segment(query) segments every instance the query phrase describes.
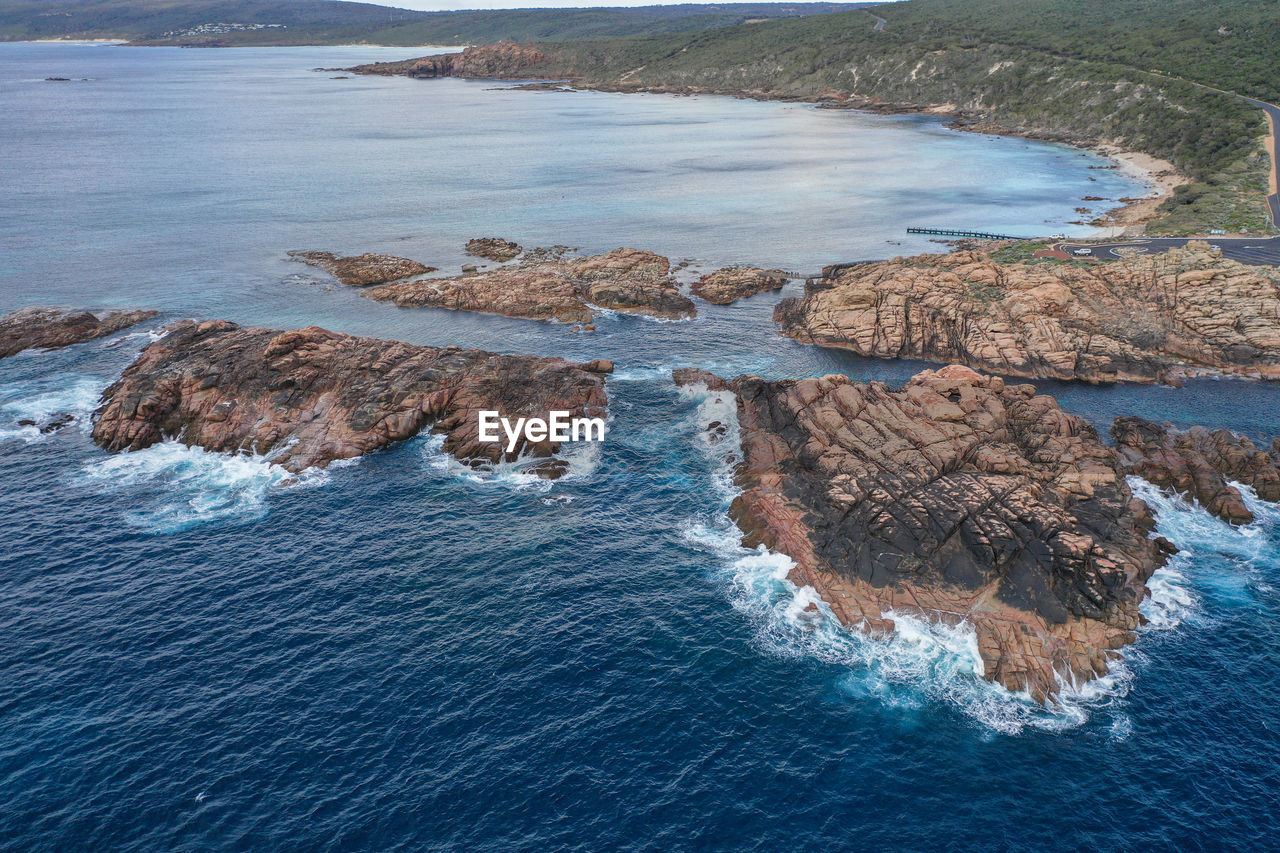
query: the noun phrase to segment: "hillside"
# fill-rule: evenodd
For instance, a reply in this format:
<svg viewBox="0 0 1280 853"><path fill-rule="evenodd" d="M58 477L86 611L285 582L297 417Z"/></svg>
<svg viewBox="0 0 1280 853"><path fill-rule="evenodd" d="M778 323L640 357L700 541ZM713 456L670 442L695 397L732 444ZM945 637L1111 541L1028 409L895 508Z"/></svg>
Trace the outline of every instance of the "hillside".
<svg viewBox="0 0 1280 853"><path fill-rule="evenodd" d="M1198 231L1210 228L1259 232L1270 228L1263 201L1269 164L1260 142L1266 126L1262 112L1235 98L1192 85L1192 81L1272 101L1280 100L1280 6L1272 0L1225 0L1211 5L1189 0L910 0L865 10L664 36L541 44L535 47L549 58L539 74L568 76L593 87L698 91L759 96L872 101L957 112L971 126L1087 145L1110 144L1167 159L1193 180L1167 207L1168 217L1152 230ZM510 76L537 76L527 68L518 68ZM875 15L887 22L876 30Z"/></svg>
<svg viewBox="0 0 1280 853"><path fill-rule="evenodd" d="M867 5L854 3L742 3L611 8L490 10L447 12L424 12L335 0L0 0L0 41L58 38L122 38L136 44L222 46L373 43L392 45L451 45L489 43L503 40L546 41L655 35L739 25L751 21L837 12Z"/></svg>

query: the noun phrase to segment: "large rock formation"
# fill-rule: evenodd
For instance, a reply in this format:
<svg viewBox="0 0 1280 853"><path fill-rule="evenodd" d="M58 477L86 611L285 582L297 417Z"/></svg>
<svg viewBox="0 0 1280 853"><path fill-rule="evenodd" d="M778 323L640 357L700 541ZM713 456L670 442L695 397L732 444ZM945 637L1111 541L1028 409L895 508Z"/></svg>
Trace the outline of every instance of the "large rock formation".
<svg viewBox="0 0 1280 853"><path fill-rule="evenodd" d="M286 331L242 327L225 321L183 322L169 326L169 335L145 348L138 358L104 394L93 431L95 441L111 451L143 449L169 436L213 452L261 452L292 472L353 457L411 437L428 427L445 434L444 449L462 460L482 464L515 459L521 454L550 458L559 448L554 442L527 443L523 438L509 455L503 445L479 441L477 411L496 410L506 417L548 417L549 410L565 410L575 417L602 417L606 406L605 375L612 370L611 362L573 363L556 358L498 354L452 347L441 349L345 335L315 327ZM553 476L563 469L551 464L538 472Z"/></svg>
<svg viewBox="0 0 1280 853"><path fill-rule="evenodd" d="M426 266L410 259L394 256L368 253L355 256L340 257L328 251L291 251L287 254L294 260L324 269L345 285L361 287L381 284L435 271L438 268Z"/></svg>
<svg viewBox="0 0 1280 853"><path fill-rule="evenodd" d="M805 298L781 301L774 312L784 334L801 341L848 349L865 356L952 361L1007 375L1075 380L1095 383L1177 381L1182 376L1208 373L1267 379L1280 378L1280 271L1232 262L1202 242L1184 248L1087 266L1068 263L999 263L983 252L970 251L827 268L822 278L809 284Z"/></svg>
<svg viewBox="0 0 1280 853"><path fill-rule="evenodd" d="M986 678L1043 700L1059 690L1060 678L1086 680L1105 673L1114 650L1134 640L1146 581L1173 547L1149 536L1154 523L1146 505L1132 495L1116 465L1116 452L1103 444L1092 427L1028 385L1011 386L958 365L922 373L896 392L880 382L858 384L843 376L773 382L746 375L735 380L743 455L737 478L742 489L731 510L750 547L761 542L793 559L792 581L813 587L846 626L873 631L893 631L892 611L904 611L953 624L965 619L975 627ZM677 381L705 381L705 377L686 372Z"/></svg>
<svg viewBox="0 0 1280 853"><path fill-rule="evenodd" d="M727 305L741 298L749 297L765 291L775 291L781 289L790 279L781 271L741 267L728 267L702 275L691 287L691 292L700 298L717 305Z"/></svg>
<svg viewBox="0 0 1280 853"><path fill-rule="evenodd" d="M485 237L470 239L466 245L466 253L501 263L512 260L523 252L523 248L520 244L497 237Z"/></svg>
<svg viewBox="0 0 1280 853"><path fill-rule="evenodd" d="M1246 506L1238 489L1228 483L1235 482L1251 487L1263 501L1280 501L1280 439L1273 439L1269 448L1259 448L1249 439L1223 429L1212 431L1198 426L1182 432L1137 417L1116 418L1111 431L1124 472L1139 476L1162 488L1174 490L1195 500L1210 513L1232 524L1254 522L1254 515Z"/></svg>
<svg viewBox="0 0 1280 853"><path fill-rule="evenodd" d="M486 312L533 319L552 319L566 323L590 324L598 307L670 319L684 319L695 315L694 303L677 291L668 259L650 252L633 249L618 249L603 255L571 258L535 256L524 262L482 273L452 278L432 278L389 285L365 292L371 298L411 307L433 307Z"/></svg>
<svg viewBox="0 0 1280 853"><path fill-rule="evenodd" d="M550 60L545 54L533 47L508 41L494 44L470 46L461 52L429 56L410 62L404 72L413 77L443 77L447 76L494 79L529 76L529 72L545 70ZM364 66L351 70L364 71Z"/></svg>
<svg viewBox="0 0 1280 853"><path fill-rule="evenodd" d="M155 311L112 311L106 312L74 311L50 307L30 307L13 312L0 319L0 358L11 356L25 349L36 348L50 349L64 347L109 335L156 316Z"/></svg>

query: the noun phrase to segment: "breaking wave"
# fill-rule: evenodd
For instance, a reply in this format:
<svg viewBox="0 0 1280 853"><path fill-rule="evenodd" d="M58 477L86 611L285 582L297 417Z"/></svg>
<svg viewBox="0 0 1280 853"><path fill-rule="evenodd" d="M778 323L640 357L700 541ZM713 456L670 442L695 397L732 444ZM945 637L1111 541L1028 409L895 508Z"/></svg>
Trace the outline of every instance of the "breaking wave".
<svg viewBox="0 0 1280 853"><path fill-rule="evenodd" d="M685 541L712 556L727 587L732 605L753 623L759 649L781 657L806 657L848 669L839 684L849 696L907 710L934 704L946 704L988 730L1013 735L1028 729L1059 731L1081 726L1099 709L1111 712L1110 736L1123 740L1133 729L1119 705L1135 679L1129 659L1119 657L1105 677L1079 684L1063 683L1053 704L1042 706L1025 693L1015 693L985 680L974 627L966 621L954 626L930 621L908 612L886 612L897 628L890 636L872 636L844 628L811 586L797 587L788 576L793 564L788 556L760 547L752 551L740 545L741 536L724 511L737 492L732 470L741 457L736 401L732 392L711 392L703 384L680 388L681 397L695 405L688 423L714 470L713 477L724 507L714 520L691 520L684 531ZM1151 579L1151 596L1142 606L1151 623L1145 630L1166 630L1176 627L1194 599L1181 572L1190 555L1180 554ZM722 440L711 440L704 428L717 421L727 426ZM1202 523L1207 514L1196 511L1196 523Z"/></svg>
<svg viewBox="0 0 1280 853"><path fill-rule="evenodd" d="M105 380L91 377L74 377L53 388L47 380L19 382L0 387L0 441L14 439L29 443L48 439L57 434L57 430L45 431L58 419L69 416L71 420L63 428L74 427L87 432L91 426L91 415L97 406L101 393L108 384Z"/></svg>
<svg viewBox="0 0 1280 853"><path fill-rule="evenodd" d="M277 489L318 485L328 480L328 472L313 468L296 475L261 455L215 453L169 440L142 450L117 453L84 467L72 477L77 484L108 496L122 496L123 517L129 525L154 533L176 532L198 524L221 520L252 521L266 514L268 496Z"/></svg>
<svg viewBox="0 0 1280 853"><path fill-rule="evenodd" d="M1274 594L1272 579L1280 568L1277 545L1280 540L1280 506L1260 500L1252 488L1236 483L1247 507L1255 514L1255 522L1235 527L1209 514L1196 503L1131 476L1129 483L1135 495L1146 501L1156 515L1157 532L1182 549L1148 584L1154 596L1142 608L1154 629L1176 628L1185 618L1213 621L1213 613L1224 608L1256 606L1260 596ZM1212 608L1200 608L1201 599L1211 600Z"/></svg>
<svg viewBox="0 0 1280 853"><path fill-rule="evenodd" d="M429 470L446 477L458 478L477 485L490 485L517 490L543 493L550 492L557 483L571 483L590 479L601 465L603 441L585 441L564 443L555 455L567 464L567 470L559 478L552 480L541 477L532 471L533 466L547 462L546 458L523 456L512 462L487 463L481 467L474 467L459 460L442 449L446 438L443 434L427 433L418 439L425 464ZM613 418L606 418L606 441Z"/></svg>

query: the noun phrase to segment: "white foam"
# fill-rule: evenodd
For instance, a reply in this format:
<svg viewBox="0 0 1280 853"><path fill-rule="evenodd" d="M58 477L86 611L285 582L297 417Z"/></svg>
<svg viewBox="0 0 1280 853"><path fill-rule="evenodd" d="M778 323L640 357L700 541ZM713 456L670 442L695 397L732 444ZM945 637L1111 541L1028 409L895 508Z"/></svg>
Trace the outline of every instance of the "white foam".
<svg viewBox="0 0 1280 853"><path fill-rule="evenodd" d="M687 323L698 321L698 317L671 318L656 316L638 312L624 311L603 307L587 301L586 305L597 314L595 321L603 320L611 322L617 322L623 317L627 317L660 324Z"/></svg>
<svg viewBox="0 0 1280 853"><path fill-rule="evenodd" d="M1147 584L1153 595L1143 606L1143 612L1157 629L1175 628L1186 616L1194 614L1198 620L1213 619L1199 607L1201 595L1211 596L1216 606L1251 606L1257 602L1250 586L1259 582L1275 563L1276 540L1280 537L1280 506L1262 501L1250 487L1235 483L1246 505L1255 514L1255 521L1246 525L1231 525L1213 516L1195 502L1131 476L1129 483L1135 495L1148 503L1156 517L1158 534L1166 537L1181 549ZM1212 555L1221 559L1205 559Z"/></svg>
<svg viewBox="0 0 1280 853"><path fill-rule="evenodd" d="M845 628L811 587L798 587L788 578L793 562L786 556L761 547L751 551L741 546L741 535L723 511L737 494L732 468L742 456L735 394L726 391L714 392L701 383L680 387L680 397L696 404L686 425L697 434L696 445L717 470L713 476L722 501L722 511L712 523L691 521L683 533L687 542L711 555L725 581L732 605L755 625L756 645L766 653L786 657L805 656L848 669L840 685L851 697L913 710L932 703L949 705L988 730L1012 735L1027 729L1061 730L1084 724L1096 709L1108 706L1127 693L1133 678L1126 660L1117 659L1106 677L1079 684L1063 683L1053 703L1043 707L1026 693L1015 693L986 680L973 624L934 622L911 612L887 612L897 630L885 637ZM715 420L727 426L723 440L709 440L704 428Z"/></svg>
<svg viewBox="0 0 1280 853"><path fill-rule="evenodd" d="M13 383L0 388L0 441L14 439L30 443L52 438L56 433L43 434L39 427L57 415L68 414L75 418L74 426L83 431L91 430L91 416L107 383L101 379L81 376L63 380L54 387L46 380ZM19 426L17 422L23 420L36 421L36 426Z"/></svg>
<svg viewBox="0 0 1280 853"><path fill-rule="evenodd" d="M488 485L520 491L549 492L558 484L571 483L589 479L595 474L601 463L603 441L584 441L563 443L555 456L567 463L568 467L565 473L555 480L544 479L529 469L547 461L547 457L531 457L523 454L516 460L485 464L481 467L474 467L459 460L443 450L445 435L436 433L427 433L419 437L423 458L428 469L448 477L458 478L477 485ZM606 439L613 422L611 417L606 419Z"/></svg>
<svg viewBox="0 0 1280 853"><path fill-rule="evenodd" d="M797 587L787 578L793 562L784 555L764 549L748 550L739 545L739 532L724 519L715 525L691 523L685 531L686 541L714 555L729 588L730 603L754 624L757 648L779 657L808 657L848 669L839 686L852 697L912 710L933 703L946 703L989 730L1013 735L1027 728L1060 730L1084 724L1094 709L1108 704L1127 691L1131 677L1122 660L1107 677L1080 685L1064 684L1055 704L1044 708L1024 693L1014 693L982 678L983 668L974 627L966 621L953 625L929 621L913 613L891 611L885 614L895 621L895 633L883 637L845 629L811 587Z"/></svg>
<svg viewBox="0 0 1280 853"><path fill-rule="evenodd" d="M261 455L215 453L169 440L143 450L118 453L87 465L72 477L77 484L104 494L126 496L125 520L130 524L153 532L170 532L208 521L227 519L251 520L265 515L267 496L278 488L318 485L326 481L329 475L321 469L309 469L296 475Z"/></svg>
<svg viewBox="0 0 1280 853"><path fill-rule="evenodd" d="M706 383L699 382L678 386L677 391L681 399L697 403L684 427L693 431L694 440L704 455L715 463L712 467L712 481L716 491L726 503L738 495L738 490L734 480L735 467L742 461L741 437L737 411L737 396L730 390L711 390ZM715 433L708 431L712 424L721 425Z"/></svg>

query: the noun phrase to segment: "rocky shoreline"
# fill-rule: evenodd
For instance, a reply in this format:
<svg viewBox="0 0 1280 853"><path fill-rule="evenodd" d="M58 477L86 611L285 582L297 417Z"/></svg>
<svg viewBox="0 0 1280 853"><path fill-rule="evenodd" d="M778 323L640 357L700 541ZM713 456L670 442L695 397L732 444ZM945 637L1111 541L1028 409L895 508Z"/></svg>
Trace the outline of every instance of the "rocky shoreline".
<svg viewBox="0 0 1280 853"><path fill-rule="evenodd" d="M813 587L845 627L877 633L893 631L893 612L911 612L931 620L974 625L986 679L1047 702L1065 681L1085 681L1105 674L1117 649L1135 640L1146 581L1174 549L1167 541L1151 537L1154 521L1145 503L1133 497L1119 468L1116 451L1104 445L1092 427L1028 385L1011 386L958 365L920 374L896 392L880 382L857 383L839 375L813 379L768 381L746 375L729 382L696 370L676 372L676 382L731 389L736 394L743 455L736 477L742 491L730 510L748 546L763 544L793 559L792 581Z"/></svg>
<svg viewBox="0 0 1280 853"><path fill-rule="evenodd" d="M1202 426L1180 431L1136 417L1116 418L1111 434L1116 443L1123 472L1143 478L1161 488L1172 490L1196 502L1213 515L1232 524L1247 524L1255 521L1254 513L1248 509L1239 490L1231 483L1239 483L1252 488L1260 499L1271 502L1280 501L1280 438L1273 439L1268 447L1258 447L1249 439L1221 429L1210 431Z"/></svg>
<svg viewBox="0 0 1280 853"><path fill-rule="evenodd" d="M791 277L781 271L744 267L727 267L703 275L691 285L691 294L715 305L727 305L741 299L750 297L762 292L779 290L787 284Z"/></svg>
<svg viewBox="0 0 1280 853"><path fill-rule="evenodd" d="M104 394L95 418L93 440L110 451L141 450L169 437L213 452L262 454L291 472L358 456L410 438L426 429L445 434L444 451L477 468L529 457L543 460L530 471L551 479L566 471L557 442L531 442L522 437L511 450L479 439L478 411L494 410L507 417L548 417L550 410L568 411L573 417L603 417L607 407L605 377L614 369L610 362L575 363L556 358L500 354L456 347L436 348L341 334L316 327L287 331L243 327L224 321L183 321L168 326L166 337L147 346L136 360Z"/></svg>
<svg viewBox="0 0 1280 853"><path fill-rule="evenodd" d="M1071 380L1100 384L1125 381L1177 383L1189 376L1208 375L1280 380L1280 271L1231 262L1204 243L1193 243L1184 248L1090 265L1049 261L1002 262L979 250L828 267L821 278L807 282L805 297L781 300L774 313L783 334L798 341L849 350L863 356L953 362L1009 376Z"/></svg>
<svg viewBox="0 0 1280 853"><path fill-rule="evenodd" d="M1130 475L1180 493L1231 525L1255 521L1236 483L1267 501L1280 501L1280 437L1265 447L1225 430L1175 429L1135 417L1117 418L1107 447L1093 427L1035 390L955 364L920 373L899 389L837 375L795 380L725 379L696 368L676 370L673 381L735 394L741 448L731 513L748 546L764 545L791 558L793 583L811 587L845 627L877 634L895 630L895 613L975 628L983 678L1047 704L1064 685L1106 675L1119 649L1135 640L1147 581L1175 548L1154 534L1152 511L1127 486ZM228 454L256 453L294 473L383 449L428 430L444 435L443 450L475 469L516 462L525 472L553 480L569 470L558 443L521 436L511 447L480 439L479 411L548 419L552 410L589 418L607 415L606 379L614 364L434 347L343 334L315 327L287 331L187 320L170 324L102 394L91 438L108 451L142 450L167 439ZM0 319L1 340L61 346L101 336L153 316L154 312L89 313L36 308ZM58 415L35 427L53 433L75 418ZM725 423L707 428L718 441L728 435Z"/></svg>
<svg viewBox="0 0 1280 853"><path fill-rule="evenodd" d="M1050 131L1034 126L1011 126L995 121L987 112L961 109L954 104L885 101L831 88L806 93L768 88L730 88L689 84L653 84L628 80L625 74L614 80L587 79L570 65L532 45L506 42L468 46L463 51L392 62L365 64L339 70L356 74L421 78L456 77L500 80L529 81L517 87L532 90L583 90L629 94L710 95L749 100L812 104L821 109L854 110L884 115L930 115L948 119L947 126L961 132L1015 137L1064 144L1093 152L1112 161L1150 186L1153 194L1144 198L1125 199L1099 217L1126 229L1125 234L1141 234L1148 223L1159 218L1158 208L1173 195L1173 189L1192 180L1170 163L1145 153L1122 150L1103 139L1085 135Z"/></svg>

